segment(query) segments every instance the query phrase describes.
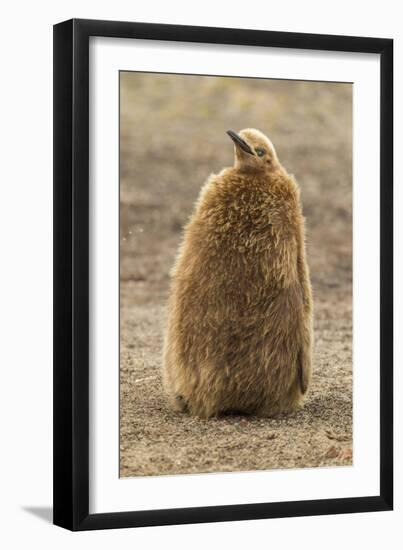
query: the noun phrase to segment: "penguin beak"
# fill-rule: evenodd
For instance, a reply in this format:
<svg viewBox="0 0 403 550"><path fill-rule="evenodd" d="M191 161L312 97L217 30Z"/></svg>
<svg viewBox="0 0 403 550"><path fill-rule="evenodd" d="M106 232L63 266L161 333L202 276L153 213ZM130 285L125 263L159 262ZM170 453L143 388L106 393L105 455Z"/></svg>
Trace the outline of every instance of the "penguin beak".
<svg viewBox="0 0 403 550"><path fill-rule="evenodd" d="M231 130L228 130L227 133L233 141L234 142L236 146L240 147L246 153L254 155L254 151L251 148L238 134Z"/></svg>

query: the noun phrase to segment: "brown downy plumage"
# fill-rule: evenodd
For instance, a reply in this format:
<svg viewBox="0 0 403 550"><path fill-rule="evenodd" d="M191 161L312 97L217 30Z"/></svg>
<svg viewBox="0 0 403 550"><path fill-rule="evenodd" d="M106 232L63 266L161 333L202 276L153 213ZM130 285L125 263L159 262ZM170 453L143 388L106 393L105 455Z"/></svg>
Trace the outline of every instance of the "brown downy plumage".
<svg viewBox="0 0 403 550"><path fill-rule="evenodd" d="M173 407L206 418L228 412L238 412L268 416L293 410L301 403L310 381L312 346L312 299L308 268L305 257L304 226L297 183L280 164L273 146L266 136L254 129L246 129L238 133L228 131L235 145L235 165L209 178L202 189L193 214L185 229L183 242L173 269L168 311L168 324L165 342L163 378L165 390Z"/></svg>

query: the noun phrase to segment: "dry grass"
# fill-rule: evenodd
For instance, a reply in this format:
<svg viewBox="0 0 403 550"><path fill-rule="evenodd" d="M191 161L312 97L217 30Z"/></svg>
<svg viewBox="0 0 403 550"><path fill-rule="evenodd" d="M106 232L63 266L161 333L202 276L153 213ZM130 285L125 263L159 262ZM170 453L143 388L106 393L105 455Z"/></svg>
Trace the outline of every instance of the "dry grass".
<svg viewBox="0 0 403 550"><path fill-rule="evenodd" d="M336 84L123 73L121 79L121 404L120 424L121 475L125 476L345 465L352 463L352 176L351 172L352 90L349 84ZM228 417L206 421L169 411L163 398L160 375L162 345L169 274L181 233L202 184L208 175L232 163L232 145L225 132L228 128L238 130L244 127L258 127L271 138L282 162L300 183L308 234L308 254L315 300L315 348L313 382L305 407L293 415L275 419Z"/></svg>

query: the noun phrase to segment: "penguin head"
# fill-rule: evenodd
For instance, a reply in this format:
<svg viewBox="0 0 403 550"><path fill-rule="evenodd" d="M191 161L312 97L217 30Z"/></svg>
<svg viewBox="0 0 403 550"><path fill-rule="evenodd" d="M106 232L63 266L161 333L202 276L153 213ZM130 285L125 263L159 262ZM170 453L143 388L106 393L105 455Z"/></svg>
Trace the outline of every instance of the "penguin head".
<svg viewBox="0 0 403 550"><path fill-rule="evenodd" d="M263 133L256 129L248 129L242 130L238 133L228 129L227 133L234 142L234 149L235 159L234 164L237 169L248 171L257 171L274 172L281 168L276 152L272 143Z"/></svg>

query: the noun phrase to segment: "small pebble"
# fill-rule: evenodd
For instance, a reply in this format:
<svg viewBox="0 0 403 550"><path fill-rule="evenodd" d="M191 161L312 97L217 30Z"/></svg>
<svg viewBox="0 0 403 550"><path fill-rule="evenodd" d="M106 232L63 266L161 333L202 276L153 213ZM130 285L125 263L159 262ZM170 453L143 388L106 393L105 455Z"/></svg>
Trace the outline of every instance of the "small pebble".
<svg viewBox="0 0 403 550"><path fill-rule="evenodd" d="M339 453L339 451L335 446L331 446L326 452L324 455L325 458L334 458L338 457Z"/></svg>

